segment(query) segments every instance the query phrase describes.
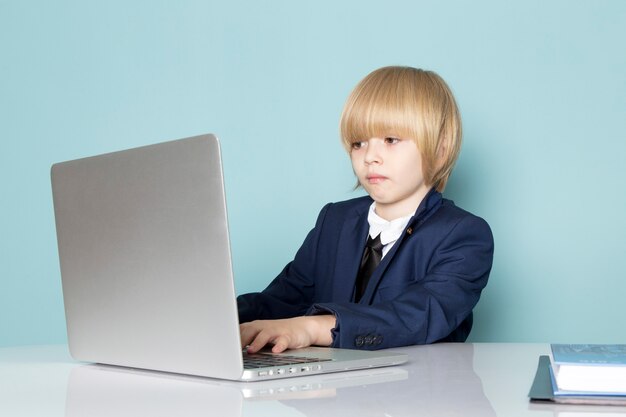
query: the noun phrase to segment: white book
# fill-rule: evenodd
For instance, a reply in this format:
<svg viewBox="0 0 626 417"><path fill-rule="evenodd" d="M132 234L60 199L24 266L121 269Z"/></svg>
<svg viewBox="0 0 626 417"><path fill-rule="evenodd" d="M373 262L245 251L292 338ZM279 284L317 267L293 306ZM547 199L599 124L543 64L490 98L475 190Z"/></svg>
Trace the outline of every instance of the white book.
<svg viewBox="0 0 626 417"><path fill-rule="evenodd" d="M555 381L559 391L575 395L579 393L586 394L593 393L601 395L626 395L626 345L612 344L551 344L551 363Z"/></svg>

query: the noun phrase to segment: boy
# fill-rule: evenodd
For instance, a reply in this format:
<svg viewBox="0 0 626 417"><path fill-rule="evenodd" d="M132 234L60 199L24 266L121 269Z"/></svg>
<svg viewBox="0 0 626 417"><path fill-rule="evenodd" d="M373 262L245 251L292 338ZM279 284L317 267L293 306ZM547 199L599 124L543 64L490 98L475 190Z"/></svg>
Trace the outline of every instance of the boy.
<svg viewBox="0 0 626 417"><path fill-rule="evenodd" d="M441 196L460 150L461 138L461 121L454 98L445 82L436 73L408 67L385 67L371 73L357 85L345 104L340 123L341 136L358 180L369 196L326 205L295 257L263 292L241 295L238 299L242 343L252 353L271 343L273 353L313 345L360 349L374 349L448 341L457 342L465 341L472 327L472 312L488 279L493 257L493 238L488 224L483 220L459 208Z"/></svg>

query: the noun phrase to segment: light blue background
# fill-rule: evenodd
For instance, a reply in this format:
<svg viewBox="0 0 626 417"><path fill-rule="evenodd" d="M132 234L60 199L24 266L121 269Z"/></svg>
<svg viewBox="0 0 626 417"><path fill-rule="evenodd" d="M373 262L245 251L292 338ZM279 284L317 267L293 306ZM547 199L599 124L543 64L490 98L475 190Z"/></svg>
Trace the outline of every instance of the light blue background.
<svg viewBox="0 0 626 417"><path fill-rule="evenodd" d="M188 1L0 1L0 236L0 345L63 343L66 339L49 178L49 166L54 162L209 132L218 133L222 141L238 291L261 290L293 256L324 203L352 197L354 178L338 138L338 119L344 101L352 87L371 70L393 63L434 69L448 81L456 95L464 118L465 142L461 157L445 196L488 220L496 238L496 255L490 282L477 309L472 341L625 342L626 294L626 48L626 2L622 0L556 1L384 1L252 1L246 2ZM272 242L258 247L257 241L268 238Z"/></svg>

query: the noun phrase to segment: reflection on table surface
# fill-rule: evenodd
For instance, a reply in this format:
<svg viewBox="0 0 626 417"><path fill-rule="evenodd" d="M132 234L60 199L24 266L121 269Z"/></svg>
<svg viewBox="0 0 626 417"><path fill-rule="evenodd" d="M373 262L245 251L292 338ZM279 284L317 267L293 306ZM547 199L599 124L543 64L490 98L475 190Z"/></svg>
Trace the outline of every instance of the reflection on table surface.
<svg viewBox="0 0 626 417"><path fill-rule="evenodd" d="M600 415L606 417L624 412L624 408L600 407L591 408L529 403L527 397L539 355L548 352L548 344L440 344L396 349L409 355L409 363L400 366L291 378L280 380L242 383L108 366L82 364L70 360L65 346L0 348L0 416L162 416L168 415L203 416L211 415L228 416L444 416L577 416Z"/></svg>
<svg viewBox="0 0 626 417"><path fill-rule="evenodd" d="M285 409L296 410L305 416L330 415L355 416L372 415L413 416L417 413L425 415L469 415L491 416L495 414L483 393L480 381L472 369L473 351L471 344L464 349L425 349L420 357L413 360L410 367L390 367L260 382L240 383L97 365L87 365L74 368L70 374L67 391L66 416L128 416L142 415L161 416L184 413L193 416L212 414L223 416L243 416L243 402L248 400L281 402ZM254 411L253 406L244 411ZM452 395L456 400L450 401Z"/></svg>
<svg viewBox="0 0 626 417"><path fill-rule="evenodd" d="M248 400L266 401L303 400L307 402L322 398L335 398L341 395L341 390L347 387L360 386L366 396L369 387L379 384L406 379L408 374L406 370L397 368L384 368L287 379L247 383L211 380L206 378L190 377L96 365L87 365L73 369L68 380L66 416L134 416L138 415L163 416L177 415L182 412L188 416L204 416L208 415L235 416L242 416L242 403Z"/></svg>

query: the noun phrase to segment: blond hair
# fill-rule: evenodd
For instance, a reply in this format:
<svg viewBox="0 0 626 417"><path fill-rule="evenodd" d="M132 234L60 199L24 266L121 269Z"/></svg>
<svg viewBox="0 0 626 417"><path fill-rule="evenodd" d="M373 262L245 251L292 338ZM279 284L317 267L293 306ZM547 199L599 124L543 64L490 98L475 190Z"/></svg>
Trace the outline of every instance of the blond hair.
<svg viewBox="0 0 626 417"><path fill-rule="evenodd" d="M462 133L460 115L453 94L443 79L434 72L408 67L389 66L378 69L369 74L357 85L348 98L343 110L340 123L340 130L343 143L347 151L351 151L353 143L375 137L395 136L414 140L421 154L424 180L429 185L435 186L438 191L443 191L453 168L460 151Z"/></svg>

